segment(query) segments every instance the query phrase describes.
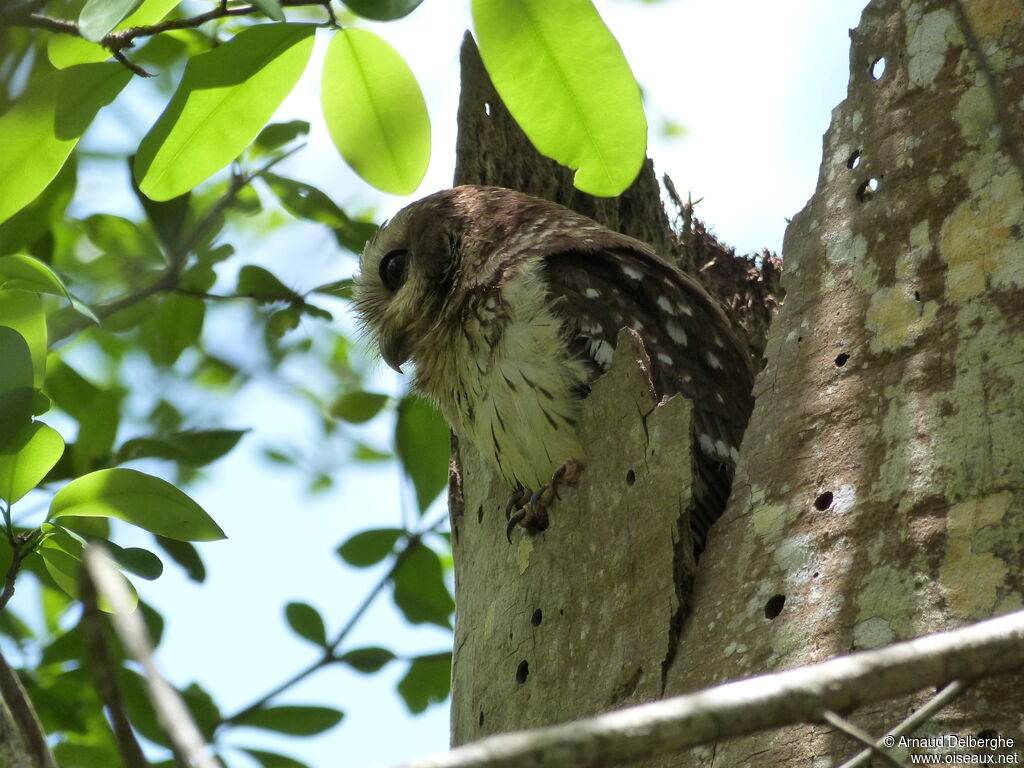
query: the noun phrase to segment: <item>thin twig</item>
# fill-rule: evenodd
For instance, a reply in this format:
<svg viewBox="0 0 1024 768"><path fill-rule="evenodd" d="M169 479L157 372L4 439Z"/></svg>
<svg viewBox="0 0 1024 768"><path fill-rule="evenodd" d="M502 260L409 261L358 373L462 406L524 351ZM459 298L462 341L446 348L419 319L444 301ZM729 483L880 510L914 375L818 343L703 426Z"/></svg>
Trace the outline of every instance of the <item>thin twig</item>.
<svg viewBox="0 0 1024 768"><path fill-rule="evenodd" d="M999 126L1001 142L1005 150L1016 167L1023 183L1024 181L1024 152L1014 136L1013 129L1017 124L1010 116L999 80L983 50L968 16L960 0L953 0L952 6L957 19L957 24L975 60L977 66L984 76L989 93L994 105Z"/></svg>
<svg viewBox="0 0 1024 768"><path fill-rule="evenodd" d="M80 582L80 598L83 605L82 626L85 644L96 689L107 711L122 760L126 768L148 768L150 764L146 758L136 737L125 708L124 701L118 680L118 668L111 656L109 645L105 636L97 600L96 586L87 569L83 569L83 576Z"/></svg>
<svg viewBox="0 0 1024 768"><path fill-rule="evenodd" d="M177 691L165 680L156 667L152 655L152 644L139 612L133 610L131 598L111 559L101 545L88 544L84 553L85 566L99 593L109 601L113 609L112 620L118 635L127 653L143 667L148 692L159 722L172 742L176 754L181 755L186 764L199 768L223 768L210 749Z"/></svg>
<svg viewBox="0 0 1024 768"><path fill-rule="evenodd" d="M845 711L958 678L976 678L1013 672L1024 666L1024 610L955 630L944 632L787 671L764 675L554 726L492 736L433 757L403 763L401 768L511 768L528 765L538 768L584 768L601 765L625 765L631 762L676 753L685 748L773 728L820 720L822 710Z"/></svg>
<svg viewBox="0 0 1024 768"><path fill-rule="evenodd" d="M12 550L12 558L5 576L3 590L0 594L0 610L3 610L14 594L16 581L24 559L33 552L38 541L39 530L35 529L14 535L9 533ZM7 531L11 531L9 525Z"/></svg>
<svg viewBox="0 0 1024 768"><path fill-rule="evenodd" d="M6 704L29 754L33 768L58 768L46 740L46 735L23 686L17 675L0 653L0 705Z"/></svg>
<svg viewBox="0 0 1024 768"><path fill-rule="evenodd" d="M448 516L446 512L431 525L419 532L409 536L404 547L398 554L389 569L371 589L326 649L322 657L301 670L249 705L222 720L221 726L235 723L262 709L272 700L323 667L338 661L337 650L355 627L366 611L392 578L414 549L419 546L424 536L439 529Z"/></svg>
<svg viewBox="0 0 1024 768"><path fill-rule="evenodd" d="M154 75L135 63L128 59L126 55L120 50L114 50L112 56L121 64L135 74L147 78L155 77Z"/></svg>
<svg viewBox="0 0 1024 768"><path fill-rule="evenodd" d="M931 719L935 714L968 689L970 684L960 681L954 681L944 688L924 705L875 742L875 745L884 747L888 738L895 742L900 737L914 732L922 725ZM860 768L868 763L874 754L873 749L865 749L837 768Z"/></svg>
<svg viewBox="0 0 1024 768"><path fill-rule="evenodd" d="M876 743L869 733L832 711L825 709L822 713L822 719L854 740L859 742L867 747L867 751L889 763L897 768L905 768L904 763L888 752L883 746Z"/></svg>

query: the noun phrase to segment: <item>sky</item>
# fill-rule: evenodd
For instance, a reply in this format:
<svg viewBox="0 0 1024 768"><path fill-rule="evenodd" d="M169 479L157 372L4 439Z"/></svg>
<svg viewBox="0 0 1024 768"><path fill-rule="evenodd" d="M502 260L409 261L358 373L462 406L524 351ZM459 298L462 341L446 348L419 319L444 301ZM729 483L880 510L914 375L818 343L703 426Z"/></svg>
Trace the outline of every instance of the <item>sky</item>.
<svg viewBox="0 0 1024 768"><path fill-rule="evenodd" d="M680 193L701 200L696 213L724 241L743 253L768 249L780 251L786 220L802 208L815 189L824 133L832 110L847 94L849 29L857 25L864 0L663 0L596 0L597 8L621 44L645 95L651 132L649 153L659 174L668 172ZM171 565L158 581L137 585L144 598L164 611L168 624L157 662L178 685L197 679L214 692L226 713L239 708L317 657L317 650L291 633L283 621L283 604L296 598L314 603L328 620L328 635L337 630L381 574L379 570L356 571L342 566L333 549L349 535L367 527L399 524L409 503L397 466L359 467L339 477L338 490L310 499L297 479L261 460L258 447L303 431L308 417L270 387L248 387L223 416L223 426L251 427L254 431L191 492L229 534L228 541L201 546L210 576L203 586L192 585ZM402 199L373 192L347 168L334 151L320 117L318 66L326 38L320 40L307 74L274 119L305 119L314 123L308 147L288 162L283 171L326 190L348 211L372 210L379 221L412 200L452 184L460 41L470 24L468 0L427 0L407 19L367 25L401 51L422 85L432 121L433 155L426 179L414 195ZM288 753L317 767L386 765L447 749L447 706L435 706L422 716L409 716L393 688L404 668L395 664L368 678L335 667L322 672L281 698L280 703L332 704L347 710L339 727L310 739L277 739L258 731L239 731L230 742ZM269 265L291 285L307 287L353 274L355 259L339 252L328 230L308 225L265 238L245 260ZM352 638L352 646L382 643L408 655L446 649L450 639L442 630L405 625L385 597L379 599ZM101 177L84 174L78 193L79 204L117 214L120 204ZM145 130L161 107L142 105L133 119ZM400 392L402 382L388 371L377 383L386 391ZM240 343L235 338L208 338L213 351ZM684 135L666 138L664 125L683 126Z"/></svg>

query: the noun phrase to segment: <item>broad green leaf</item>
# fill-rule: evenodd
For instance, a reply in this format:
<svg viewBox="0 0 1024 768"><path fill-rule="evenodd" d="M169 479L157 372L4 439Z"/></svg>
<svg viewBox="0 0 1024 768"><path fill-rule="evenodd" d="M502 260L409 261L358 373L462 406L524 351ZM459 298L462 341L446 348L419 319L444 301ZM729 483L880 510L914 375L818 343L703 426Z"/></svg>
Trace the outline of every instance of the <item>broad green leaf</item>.
<svg viewBox="0 0 1024 768"><path fill-rule="evenodd" d="M61 72L51 72L35 81L25 94L0 118L0 176L0 221L5 220L36 198L57 174L72 150L101 107L111 102L131 78L131 73L118 63L81 65Z"/></svg>
<svg viewBox="0 0 1024 768"><path fill-rule="evenodd" d="M158 436L147 436L130 439L121 446L118 452L118 458L120 462L147 457L161 458L191 466L204 466L229 453L247 430L204 430L202 431L188 431Z"/></svg>
<svg viewBox="0 0 1024 768"><path fill-rule="evenodd" d="M576 171L574 185L580 190L598 196L615 196L627 188L637 175L645 158L647 131L640 90L619 45L589 0L472 0L472 14L481 57L500 97L537 150Z"/></svg>
<svg viewBox="0 0 1024 768"><path fill-rule="evenodd" d="M74 768L107 768L118 763L121 758L114 748L107 745L83 744L65 740L53 747L53 754L60 766L74 766Z"/></svg>
<svg viewBox="0 0 1024 768"><path fill-rule="evenodd" d="M420 512L424 512L430 504L447 484L450 449L450 431L444 419L428 401L416 395L410 395L399 401L395 437L396 451L404 469L413 482Z"/></svg>
<svg viewBox="0 0 1024 768"><path fill-rule="evenodd" d="M392 454L378 450L368 445L361 443L357 443L354 450L353 455L356 460L365 462L372 461L383 461L393 458Z"/></svg>
<svg viewBox="0 0 1024 768"><path fill-rule="evenodd" d="M33 422L24 428L5 446L0 451L0 496L12 505L38 485L57 462L63 453L65 445L59 433L41 422Z"/></svg>
<svg viewBox="0 0 1024 768"><path fill-rule="evenodd" d="M180 566L185 570L190 580L199 583L204 583L206 576L206 569L199 553L195 546L189 542L179 541L167 537L156 535L155 539L160 548Z"/></svg>
<svg viewBox="0 0 1024 768"><path fill-rule="evenodd" d="M287 122L270 124L263 128L254 141L254 146L264 151L270 151L281 147L299 138L308 135L310 128L310 122L301 120L293 120Z"/></svg>
<svg viewBox="0 0 1024 768"><path fill-rule="evenodd" d="M319 293L347 300L351 300L353 297L354 279L350 278L346 278L341 280L319 286L310 291L314 293Z"/></svg>
<svg viewBox="0 0 1024 768"><path fill-rule="evenodd" d="M147 318L142 325L140 339L143 346L157 365L168 367L172 366L184 350L198 343L205 317L205 302L198 297L172 294L163 298L156 312Z"/></svg>
<svg viewBox="0 0 1024 768"><path fill-rule="evenodd" d="M377 415L389 399L388 395L360 391L346 393L337 399L330 407L330 414L334 417L355 424L365 423Z"/></svg>
<svg viewBox="0 0 1024 768"><path fill-rule="evenodd" d="M32 358L28 343L18 331L4 325L0 325L0 374L0 449L4 449L30 425L32 415L33 381Z"/></svg>
<svg viewBox="0 0 1024 768"><path fill-rule="evenodd" d="M0 255L9 255L26 249L41 238L48 235L52 236L53 223L63 217L66 209L73 196L77 181L77 160L75 155L71 155L59 172L38 197L0 225Z"/></svg>
<svg viewBox="0 0 1024 768"><path fill-rule="evenodd" d="M263 768L309 768L308 764L284 755L259 749L240 747L239 749L247 754Z"/></svg>
<svg viewBox="0 0 1024 768"><path fill-rule="evenodd" d="M64 516L111 517L120 519L157 534L175 539L190 541L205 541L225 538L224 533L200 506L180 490L162 479L133 470L117 468L93 472L73 480L56 494L51 503L48 520Z"/></svg>
<svg viewBox="0 0 1024 768"><path fill-rule="evenodd" d="M301 312L299 308L294 306L289 306L274 312L268 319L266 327L268 335L274 339L279 339L292 330L298 327L301 319Z"/></svg>
<svg viewBox="0 0 1024 768"><path fill-rule="evenodd" d="M47 336L46 321L42 298L37 293L20 290L0 290L0 325L12 328L22 336L28 345L32 360L33 378L33 386L40 387L44 379L46 370Z"/></svg>
<svg viewBox="0 0 1024 768"><path fill-rule="evenodd" d="M327 647L326 628L322 617L315 607L305 602L289 602L286 606L285 613L289 626L301 637L321 647Z"/></svg>
<svg viewBox="0 0 1024 768"><path fill-rule="evenodd" d="M47 55L52 65L60 69L83 63L103 62L112 55L109 49L88 40L69 35L53 34L47 38ZM116 30L153 24L159 21L181 2L181 0L145 0L128 17L116 25ZM96 0L97 3L105 0Z"/></svg>
<svg viewBox="0 0 1024 768"><path fill-rule="evenodd" d="M68 455L59 464L69 463L72 476L84 474L100 466L107 465L120 420L120 404L123 392L99 388L62 361L54 359L47 372L46 389L56 405L79 422L77 442L68 446Z"/></svg>
<svg viewBox="0 0 1024 768"><path fill-rule="evenodd" d="M133 191L143 207L152 226L168 255L182 257L178 252L185 234L190 211L190 193L183 194L166 201L155 201L148 198L141 192L133 175L130 176ZM134 155L129 160L129 167L134 163Z"/></svg>
<svg viewBox="0 0 1024 768"><path fill-rule="evenodd" d="M236 291L239 295L251 297L261 302L292 301L302 299L297 293L283 284L277 277L264 268L252 265L247 265L242 267L239 273Z"/></svg>
<svg viewBox="0 0 1024 768"><path fill-rule="evenodd" d="M134 547L124 548L108 540L103 542L111 557L119 567L136 575L148 580L154 580L163 574L163 564L159 557L145 549Z"/></svg>
<svg viewBox="0 0 1024 768"><path fill-rule="evenodd" d="M419 543L413 547L393 576L394 591L393 596L395 602L407 620L412 624L431 623L447 628L451 627L450 617L455 608L453 600L443 578L443 569L438 555L426 545Z"/></svg>
<svg viewBox="0 0 1024 768"><path fill-rule="evenodd" d="M300 77L312 50L314 26L299 24L261 24L243 29L228 43L190 59L182 79L164 112L140 144L134 165L134 171L140 190L152 200L166 200L185 193L230 163L252 142Z"/></svg>
<svg viewBox="0 0 1024 768"><path fill-rule="evenodd" d="M401 18L409 14L421 4L424 0L344 0L344 4L356 14L365 18L380 21L387 21Z"/></svg>
<svg viewBox="0 0 1024 768"><path fill-rule="evenodd" d="M396 528L382 528L366 530L355 534L337 548L338 555L346 562L356 567L368 567L380 562L392 552L397 541L404 531Z"/></svg>
<svg viewBox="0 0 1024 768"><path fill-rule="evenodd" d="M46 293L70 298L66 288L60 279L48 265L30 256L17 254L0 257L0 289L20 289L42 293Z"/></svg>
<svg viewBox="0 0 1024 768"><path fill-rule="evenodd" d="M396 658L395 654L390 650L379 647L366 647L351 650L342 655L339 660L343 663L347 664L360 673L367 674L376 672L388 663Z"/></svg>
<svg viewBox="0 0 1024 768"><path fill-rule="evenodd" d="M94 43L98 42L128 16L138 8L143 0L87 0L79 16L79 30L83 38Z"/></svg>
<svg viewBox="0 0 1024 768"><path fill-rule="evenodd" d="M359 176L377 188L393 194L410 194L418 187L426 172L430 154L430 122L422 92L406 62L387 42L368 30L349 28L338 31L331 40L324 61L321 90L321 101L326 123L334 143L343 158Z"/></svg>
<svg viewBox="0 0 1024 768"><path fill-rule="evenodd" d="M351 218L326 194L314 186L292 179L283 177L270 173L264 173L263 179L289 213L295 216L324 224L332 228L339 244L355 253L361 253L368 239L377 231L377 225L369 222L358 221Z"/></svg>
<svg viewBox="0 0 1024 768"><path fill-rule="evenodd" d="M411 713L422 713L430 704L443 702L449 696L451 676L451 651L436 654L421 656L413 660L406 674L398 685L398 691Z"/></svg>
<svg viewBox="0 0 1024 768"><path fill-rule="evenodd" d="M57 585L65 594L76 599L80 598L79 585L84 547L81 540L58 526L44 525L45 537L38 551L43 560L46 570ZM135 588L123 575L118 572L130 596L132 611L137 606L138 598ZM97 604L101 611L111 612L112 608L104 595L99 594Z"/></svg>
<svg viewBox="0 0 1024 768"><path fill-rule="evenodd" d="M236 724L265 729L296 736L308 736L323 732L337 725L343 719L343 712L328 707L316 706L284 705L260 710L236 721Z"/></svg>
<svg viewBox="0 0 1024 768"><path fill-rule="evenodd" d="M285 22L285 16L282 9L277 0L253 0L253 5L268 17L277 22Z"/></svg>

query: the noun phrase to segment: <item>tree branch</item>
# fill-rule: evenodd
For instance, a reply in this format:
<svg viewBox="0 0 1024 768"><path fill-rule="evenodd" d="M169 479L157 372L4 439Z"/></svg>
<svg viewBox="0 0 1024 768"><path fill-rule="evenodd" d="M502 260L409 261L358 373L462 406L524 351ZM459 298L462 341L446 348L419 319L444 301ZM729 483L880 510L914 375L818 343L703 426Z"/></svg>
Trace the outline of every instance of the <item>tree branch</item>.
<svg viewBox="0 0 1024 768"><path fill-rule="evenodd" d="M854 724L834 712L827 710L822 713L822 719L854 740L866 746L869 753L880 758L889 764L901 768L905 768L904 764L884 749L884 745L876 744L870 735Z"/></svg>
<svg viewBox="0 0 1024 768"><path fill-rule="evenodd" d="M910 693L923 687L943 684L952 679L972 679L1015 671L1024 665L1024 610L955 630L936 634L792 670L750 678L688 694L554 726L488 737L443 754L402 764L401 768L500 768L528 765L538 768L570 768L627 763L677 752L689 747L776 727L818 721L823 710L848 711L864 704Z"/></svg>
<svg viewBox="0 0 1024 768"><path fill-rule="evenodd" d="M37 529L13 535L8 518L7 523L7 529L10 543L12 547L12 560L5 575L3 590L0 594L0 610L3 610L15 592L15 583L23 561L34 550L37 540L39 531ZM9 513L4 513L6 518Z"/></svg>
<svg viewBox="0 0 1024 768"><path fill-rule="evenodd" d="M27 756L33 768L58 768L46 740L46 734L16 673L7 663L5 658L0 653L0 709L6 709L17 729L22 745L15 744L15 738L0 739L0 761L12 759L14 751L18 758ZM18 749L20 745L24 747L24 752ZM23 765L21 761L13 765ZM1 712L0 719L4 719Z"/></svg>
<svg viewBox="0 0 1024 768"><path fill-rule="evenodd" d="M128 28L111 32L104 36L98 43L114 52L132 47L136 38L152 36L166 31L199 27L206 23L220 18L253 15L260 12L256 5L249 5L230 7L225 3L221 3L210 11L183 19L170 19L154 24ZM61 34L82 36L77 22L57 18L38 13L28 12L24 8L20 12L14 11L0 16L0 26L21 26L42 29ZM282 7L327 6L324 0L279 0ZM328 24L337 23L333 19L333 13L329 13ZM35 6L33 2L26 6Z"/></svg>

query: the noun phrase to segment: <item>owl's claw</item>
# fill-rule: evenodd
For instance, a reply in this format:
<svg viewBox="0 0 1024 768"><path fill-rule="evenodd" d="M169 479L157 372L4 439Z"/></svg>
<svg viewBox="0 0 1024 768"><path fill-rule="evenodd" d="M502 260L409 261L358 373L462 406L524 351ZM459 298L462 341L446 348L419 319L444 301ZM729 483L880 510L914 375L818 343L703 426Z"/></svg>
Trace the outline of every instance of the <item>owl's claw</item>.
<svg viewBox="0 0 1024 768"><path fill-rule="evenodd" d="M512 531L518 526L522 527L532 534L545 530L548 526L547 506L555 499L560 499L557 490L560 484L574 484L585 466L576 459L569 459L556 469L550 481L531 494L529 490L521 487L515 491L506 506L506 517L508 521L506 535L510 543ZM524 503L528 497L528 503Z"/></svg>

